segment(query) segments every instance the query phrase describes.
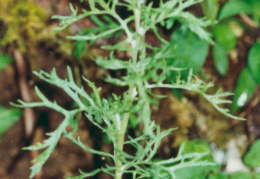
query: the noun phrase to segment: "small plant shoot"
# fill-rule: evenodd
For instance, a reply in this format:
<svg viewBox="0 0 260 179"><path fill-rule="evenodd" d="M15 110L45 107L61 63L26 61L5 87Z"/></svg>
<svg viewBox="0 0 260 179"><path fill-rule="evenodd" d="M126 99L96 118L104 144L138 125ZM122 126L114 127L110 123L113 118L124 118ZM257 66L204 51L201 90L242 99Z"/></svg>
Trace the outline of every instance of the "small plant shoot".
<svg viewBox="0 0 260 179"><path fill-rule="evenodd" d="M97 86L86 77L82 77L93 93L87 93L83 86L76 85L71 68L67 67L68 78L62 79L58 76L54 68L50 73L42 71L33 73L44 81L63 89L74 101L77 105L72 109L66 109L54 101L50 101L41 91L38 87L34 88L41 101L27 103L20 100L14 105L18 107L45 107L50 108L62 114L65 118L54 131L47 133L48 139L41 143L23 148L27 150L43 150L41 154L33 160L30 178L33 178L46 162L56 147L61 137L67 138L83 149L93 154L98 155L108 161L106 165L91 172L80 171L80 176L66 178L78 179L90 177L102 172L106 173L117 179L121 179L126 175L132 178L167 178L171 179L178 178L178 174L183 170L210 167L217 165L211 160L207 160L208 151L190 152L185 148L185 143L181 145L177 156L162 160L156 158L157 151L163 138L168 135L173 135L175 129L162 130L151 118L152 112L151 106L157 98L153 90L162 88L188 90L201 95L222 114L234 119L241 120L245 119L231 115L229 109L222 107L232 102L225 98L233 94L219 90L215 93L207 93L208 89L214 85L212 82L207 83L194 75L193 71L198 72L206 57L208 43L212 43L211 35L205 30L213 21L196 17L186 9L203 1L199 0L173 0L165 1L161 0L155 5L151 1L141 0L90 0L86 1L80 0L89 6L79 12L77 8L70 3L70 8L72 12L70 16L53 16L60 21L60 25L53 30L57 32L65 29L72 24L83 18L90 18L97 26L93 29L80 31L78 35L68 37L68 39L76 40L77 48L74 55L77 59L81 58L79 54L85 46L79 42L94 43L101 39L123 36L116 43L104 45L100 47L110 51L110 56L93 58L97 65L110 71L126 71L125 75L118 77L106 76L105 81L114 85L124 87L125 91L121 95L111 94L112 101L101 96L102 86ZM78 128L78 115L82 115L105 134L113 144L113 152L111 153L90 148L81 141L80 137L74 135ZM195 56L181 51L180 45L186 45L188 50L192 48L188 44L178 40L177 34L187 34L191 41L203 46L200 53ZM171 43L164 39L159 29L160 25L170 30L178 21L180 28L173 32ZM135 119L135 125L140 125L142 129L139 135L134 138L127 134L131 116ZM146 36L147 32L155 34L160 42L160 46L154 46L146 42ZM130 56L129 60L117 58L116 51L126 51ZM116 10L121 7L127 9L129 16L122 18ZM172 60L183 60L189 65L186 69ZM125 152L126 145L134 148L136 152L132 154ZM75 130L70 131L66 130L69 125ZM185 77L181 76L183 71L186 71ZM199 59L199 64L193 64ZM233 42L228 47L233 47Z"/></svg>

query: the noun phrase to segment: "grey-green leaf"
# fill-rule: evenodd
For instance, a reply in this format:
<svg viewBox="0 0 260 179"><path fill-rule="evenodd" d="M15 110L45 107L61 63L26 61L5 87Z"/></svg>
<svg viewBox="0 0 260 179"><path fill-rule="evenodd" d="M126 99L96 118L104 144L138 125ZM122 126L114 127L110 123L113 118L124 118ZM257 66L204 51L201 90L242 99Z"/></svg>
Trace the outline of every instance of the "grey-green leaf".
<svg viewBox="0 0 260 179"><path fill-rule="evenodd" d="M221 46L218 44L216 44L213 48L213 58L215 66L218 72L223 76L225 76L227 73L229 65L228 54L226 50Z"/></svg>

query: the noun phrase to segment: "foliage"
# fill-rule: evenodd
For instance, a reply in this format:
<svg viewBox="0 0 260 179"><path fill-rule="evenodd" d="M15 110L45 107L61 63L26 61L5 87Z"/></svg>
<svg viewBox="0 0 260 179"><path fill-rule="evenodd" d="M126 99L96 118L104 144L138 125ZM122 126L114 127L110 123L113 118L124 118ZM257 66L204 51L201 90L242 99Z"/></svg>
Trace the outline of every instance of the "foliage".
<svg viewBox="0 0 260 179"><path fill-rule="evenodd" d="M151 106L157 98L153 93L154 88L184 89L195 92L201 95L221 113L235 119L245 120L232 115L222 105L231 102L223 98L233 94L219 90L214 94L205 93L214 84L204 82L194 75L190 68L187 78L183 79L180 75L171 79L167 78L173 72L179 72L184 70L167 63L168 55L174 46L179 49L178 45L179 41L171 42L177 44L171 44L162 37L157 26L159 24L168 28L172 28L175 21L179 21L183 28L194 33L203 40L212 42L210 35L205 29L211 22L201 18L197 18L185 9L202 1L199 0L178 0L160 1L158 6L154 6L152 2L146 4L146 0L126 0L122 1L88 0L90 10L83 10L79 15L77 9L70 5L72 13L70 16L53 16L60 21L60 26L55 28L55 32L62 30L78 20L83 18L92 16L97 27L86 33L67 37L70 39L91 42L114 36L120 32L126 36L116 43L100 47L111 51L110 56L105 58L99 57L93 60L98 65L109 70L126 70L126 75L118 78L107 76L104 80L117 86L124 86L129 88L121 95L111 94L113 100L108 100L100 96L101 88L96 87L94 83L83 77L85 81L92 90L93 95L88 94L83 87L76 86L71 70L68 66L68 79L60 79L56 73L55 69L50 73L42 71L34 73L41 79L64 90L74 101L78 105L72 109L65 109L55 102L49 101L36 86L35 90L41 101L28 103L19 100L19 104L14 105L18 107L37 107L42 106L50 108L64 115L64 119L57 129L47 134L49 138L42 143L24 148L30 150L46 149L32 162L34 163L30 177L31 179L40 170L55 148L61 136L66 137L85 150L113 161L102 168L96 169L89 173L80 172L80 176L71 178L83 178L95 175L100 172L105 172L117 179L121 179L123 175L130 174L132 178L177 178L178 172L183 169L198 167L205 168L215 166L215 162L202 160L209 152L201 152L184 153L185 145L181 146L177 156L164 160L158 160L155 156L160 145L162 138L173 133L174 128L163 131L151 119ZM84 114L89 121L105 133L111 139L114 149L113 154L89 148L81 142L80 137L75 138L74 133L78 130L79 114ZM143 133L135 137L126 135L130 116L134 116L139 125L143 128ZM162 44L159 48L146 43L145 35L149 31L153 32ZM126 51L132 56L128 61L116 58L115 50ZM126 7L130 15L123 19L117 12L117 8ZM99 15L103 17L107 17L111 20L110 25L105 26L97 19ZM136 150L135 154L126 153L123 146L131 146ZM182 56L177 50L179 57L188 62L189 55ZM72 133L65 130L69 126L74 127ZM205 54L199 54L197 58L205 56ZM190 35L192 40L197 38Z"/></svg>
<svg viewBox="0 0 260 179"><path fill-rule="evenodd" d="M3 134L3 133L16 123L21 116L21 111L17 109L11 109L11 108L9 109L5 108L2 106L0 106L0 140L1 142L1 138Z"/></svg>
<svg viewBox="0 0 260 179"><path fill-rule="evenodd" d="M4 108L4 107L0 105L0 140L1 142L1 138L4 132L10 128L10 127L16 123L21 116L21 111L17 109L11 109ZM0 54L0 71L2 71L7 65L11 64L13 60L12 58L1 53Z"/></svg>
<svg viewBox="0 0 260 179"><path fill-rule="evenodd" d="M229 174L221 173L221 172L217 170L215 172L217 173L209 175L208 179L228 179L226 178L235 179L256 179L260 178L260 173L256 171L260 166L260 157L259 153L260 147L260 140L256 140L251 146L249 151L246 153L244 158L244 162L247 166L251 168L251 171L241 171Z"/></svg>
<svg viewBox="0 0 260 179"><path fill-rule="evenodd" d="M225 4L221 10L219 17L220 20L222 20L231 16L233 16L240 13L247 13L252 15L254 20L258 25L260 22L260 1L258 0L235 0L233 1L229 1Z"/></svg>
<svg viewBox="0 0 260 179"><path fill-rule="evenodd" d="M0 19L4 24L4 26L0 28L5 28L5 32L1 38L1 45L8 45L17 46L24 53L28 47L27 41L30 41L31 43L35 43L39 32L44 26L45 13L44 10L34 4L32 0L21 0L18 2L14 0L7 1L2 1L0 8Z"/></svg>
<svg viewBox="0 0 260 179"><path fill-rule="evenodd" d="M254 142L250 148L249 152L246 154L244 160L245 164L254 169L258 168L259 166L260 168L260 153L259 155L260 147L260 140L258 140Z"/></svg>
<svg viewBox="0 0 260 179"><path fill-rule="evenodd" d="M214 39L215 39L216 43L213 47L213 58L215 66L218 72L223 76L227 74L229 66L229 62L228 55L229 51L235 48L237 39L230 25L231 22L239 21L233 16L241 13L245 13L250 14L253 18L256 24L260 25L259 24L260 14L259 16L260 8L260 0L229 0L220 8L217 0L212 1L210 0L206 0L201 4L204 14L208 16L210 19L219 21L217 25L213 26L212 30ZM239 76L235 91L235 95L233 99L232 112L235 112L245 105L252 96L259 82L259 73L260 69L259 65L260 59L260 46L258 42L252 46L248 55L248 67L244 67ZM217 15L219 10L219 17Z"/></svg>
<svg viewBox="0 0 260 179"><path fill-rule="evenodd" d="M244 106L253 95L254 91L256 90L257 86L259 83L259 78L260 62L260 43L257 43L251 47L248 57L248 66L243 69L238 78L237 87L236 85L235 93L232 106L232 112L236 112L239 108Z"/></svg>
<svg viewBox="0 0 260 179"><path fill-rule="evenodd" d="M0 71L1 71L8 65L12 63L13 59L12 58L1 53L0 54Z"/></svg>
<svg viewBox="0 0 260 179"><path fill-rule="evenodd" d="M209 175L208 179L228 179L228 175L224 173L221 173L220 171L220 173Z"/></svg>
<svg viewBox="0 0 260 179"><path fill-rule="evenodd" d="M170 43L170 47L168 51L167 50L167 55L170 57L166 59L168 66L174 66L174 67L182 69L180 73L181 74L182 78L187 77L191 68L193 69L193 73L196 74L199 72L206 59L208 51L209 46L208 43L203 40L201 40L198 36L188 29L184 27L179 27L181 28L176 29L174 33L171 36ZM176 77L180 74L172 71L173 74L168 77L170 78Z"/></svg>
<svg viewBox="0 0 260 179"><path fill-rule="evenodd" d="M230 175L230 179L252 179L252 174L249 172L237 172L235 173L234 173Z"/></svg>
<svg viewBox="0 0 260 179"><path fill-rule="evenodd" d="M247 101L251 98L257 86L257 85L250 72L248 68L244 68L246 69L243 69L238 78L238 82L235 91L234 101L232 105L231 111L234 112L245 105Z"/></svg>
<svg viewBox="0 0 260 179"><path fill-rule="evenodd" d="M207 153L209 154L205 156L200 159L200 160L204 160L214 162L213 159L211 152L210 153L211 150L208 143L205 141L199 139L195 139L192 141L184 141L183 144L185 147L183 150L183 154L202 153ZM201 179L206 178L209 172L211 172L218 171L220 167L217 165L214 166L204 167L182 168L182 169L176 171L177 178L193 179L196 178Z"/></svg>

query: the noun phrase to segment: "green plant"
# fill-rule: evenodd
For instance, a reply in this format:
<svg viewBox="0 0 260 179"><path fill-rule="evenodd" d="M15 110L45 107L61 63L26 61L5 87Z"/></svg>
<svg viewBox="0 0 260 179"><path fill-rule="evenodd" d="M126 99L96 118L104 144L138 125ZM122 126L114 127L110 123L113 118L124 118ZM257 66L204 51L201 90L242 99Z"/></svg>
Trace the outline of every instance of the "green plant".
<svg viewBox="0 0 260 179"><path fill-rule="evenodd" d="M230 24L237 21L236 20L231 18L227 19L226 18L230 16L225 16L225 19L222 14L218 15L220 14L218 13L222 13L224 8L226 7L224 6L230 2L225 3L223 8L220 8L220 0L205 0L205 1L201 3L202 10L205 15L210 19L216 21L216 24L213 25L211 29L215 42L215 44L212 49L213 59L216 69L219 73L220 75L224 76L227 74L229 66L228 53L236 47L237 39Z"/></svg>
<svg viewBox="0 0 260 179"><path fill-rule="evenodd" d="M13 125L18 121L21 116L21 111L17 109L6 108L1 105L0 106L0 141L1 143L1 138L4 132L6 131ZM0 72L3 70L9 65L13 62L13 60L12 58L1 53L0 54Z"/></svg>
<svg viewBox="0 0 260 179"><path fill-rule="evenodd" d="M244 67L239 76L238 79L235 91L235 93L231 110L233 112L237 111L239 109L244 106L253 95L257 87L260 83L260 78L259 74L260 66L260 43L255 43L251 48L248 55L248 66Z"/></svg>
<svg viewBox="0 0 260 179"><path fill-rule="evenodd" d="M21 111L17 109L10 109L4 108L4 107L0 105L0 141L1 143L1 139L4 132L6 131L18 121L21 116Z"/></svg>
<svg viewBox="0 0 260 179"><path fill-rule="evenodd" d="M218 171L214 174L209 175L208 178L209 179L229 179L227 178L234 179L259 179L260 177L260 172L256 169L260 167L260 157L259 153L260 147L260 140L256 140L251 146L249 151L245 154L244 161L245 164L249 167L250 167L251 171L241 171L229 174L230 175Z"/></svg>
<svg viewBox="0 0 260 179"><path fill-rule="evenodd" d="M69 39L78 40L83 40L87 42L94 42L100 39L113 37L118 34L123 33L126 37L121 41L101 47L111 52L109 57L100 57L93 59L96 64L109 70L127 70L126 75L119 78L106 77L105 81L117 86L123 86L129 88L122 95L111 94L113 100L108 100L100 96L101 89L84 77L83 78L93 92L93 95L88 94L83 87L76 86L71 70L68 66L68 79L60 79L54 70L50 73L42 71L35 73L39 78L64 90L75 102L77 106L70 110L63 108L55 102L49 101L36 86L35 91L42 101L38 102L26 103L20 100L16 107L35 107L44 106L52 109L64 115L64 119L57 129L47 134L48 138L44 143L26 147L27 150L35 150L46 149L33 162L30 178L34 177L47 160L55 148L61 136L65 136L80 147L94 154L102 156L108 161L106 167L97 169L89 173L80 172L80 176L71 178L83 178L95 175L100 172L105 172L117 179L121 179L124 174L131 174L132 178L176 178L176 173L183 168L215 166L214 162L202 160L201 159L210 152L202 152L183 153L185 145L181 146L177 156L164 160L154 158L163 137L171 134L174 129L163 131L151 119L151 104L159 97L152 93L154 88L183 89L196 92L201 95L221 113L235 119L244 120L230 114L228 110L221 106L231 101L223 99L233 93L219 91L213 95L205 93L214 83L205 83L193 74L191 69L184 80L180 75L170 78L173 72L181 73L182 69L167 63L167 59L172 57L172 45L162 37L157 26L159 24L171 29L177 20L182 24L182 28L191 31L204 40L211 42L210 34L203 29L211 23L203 18L199 19L184 9L202 1L198 0L178 0L160 1L158 7L143 0L126 0L122 1L88 0L89 10L82 10L81 14L70 4L72 14L68 16L53 16L61 21L60 27L55 28L55 32L62 30L78 20L87 17L91 17L97 27L82 35L70 36ZM75 133L78 128L77 124L82 114L92 123L105 133L112 142L114 149L113 154L89 148L81 142L80 137L75 138ZM135 138L127 134L127 127L132 119L143 128L143 132ZM163 45L158 47L152 46L145 41L145 35L148 31L153 32ZM119 59L115 56L115 50L126 51L131 54L131 58L127 61ZM121 18L115 9L123 7L132 13L126 19ZM101 15L113 21L105 27L99 20ZM126 153L123 147L129 145L136 149L135 154ZM72 132L65 130L69 126L74 127ZM177 41L175 46L179 47Z"/></svg>
<svg viewBox="0 0 260 179"><path fill-rule="evenodd" d="M212 32L216 43L213 47L213 58L215 66L218 72L222 75L226 75L228 71L229 65L228 53L236 47L237 39L232 29L230 24L235 23L246 31L245 25L236 18L234 16L238 14L246 13L252 16L254 20L255 26L259 26L259 19L260 1L256 0L230 0L224 3L224 4L220 9L219 0L207 0L201 3L202 9L205 15L210 19L214 20L218 20L218 24L212 27ZM246 104L252 96L259 83L259 79L260 49L259 42L256 42L251 48L248 55L248 66L244 67L239 76L236 87L231 110L233 114L234 113Z"/></svg>

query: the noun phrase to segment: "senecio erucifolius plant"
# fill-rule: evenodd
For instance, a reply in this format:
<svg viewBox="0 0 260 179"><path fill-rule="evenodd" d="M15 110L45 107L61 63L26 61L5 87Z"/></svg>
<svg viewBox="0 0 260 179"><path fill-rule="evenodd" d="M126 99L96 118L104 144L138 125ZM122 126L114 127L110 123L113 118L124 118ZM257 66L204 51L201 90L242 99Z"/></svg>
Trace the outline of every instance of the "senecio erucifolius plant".
<svg viewBox="0 0 260 179"><path fill-rule="evenodd" d="M80 12L70 4L72 14L68 16L54 16L53 18L60 20L60 26L53 30L57 32L64 29L73 23L83 18L90 17L96 25L95 29L83 35L69 36L69 39L95 42L100 39L115 37L116 33L125 38L120 38L117 43L100 47L111 52L109 57L98 57L92 60L101 67L110 70L127 70L126 75L119 78L108 76L104 80L114 85L127 87L121 95L111 94L113 100L104 99L100 95L101 87L96 87L94 83L83 77L84 80L93 91L91 95L86 92L83 87L76 86L71 69L67 67L68 79L60 79L54 70L50 73L42 71L33 73L41 79L62 89L72 98L77 105L74 109L68 110L62 107L55 102L51 101L36 87L36 92L42 102L25 103L21 101L15 106L24 107L37 107L44 106L52 109L64 115L64 119L55 131L47 134L48 139L37 145L26 147L27 150L34 150L45 149L33 162L30 178L34 177L51 155L61 136L68 138L74 143L93 154L102 156L109 161L105 167L96 169L88 174L80 170L81 175L73 178L83 178L93 176L100 172L104 172L117 179L121 179L125 173L135 178L176 178L176 170L187 167L206 166L214 165L215 163L199 160L208 153L183 154L183 146L181 146L177 156L166 160L159 160L154 158L163 137L171 134L174 129L163 130L151 120L151 104L157 96L152 93L154 88L182 89L192 91L201 95L221 113L234 119L244 120L230 114L228 109L223 108L222 105L231 101L223 99L232 93L220 91L215 94L206 94L207 89L214 85L210 83L205 83L192 74L192 69L185 78L178 75L169 80L172 72L178 72L182 69L167 65L166 59L172 56L171 50L172 46L160 34L158 29L159 25L171 29L177 20L183 29L190 30L202 39L211 43L210 35L205 29L211 22L203 18L197 18L185 9L202 1L200 0L170 0L166 1L160 0L156 1L156 5L149 1L143 0L81 0L87 7ZM74 138L73 134L77 131L78 114L84 114L88 120L105 133L113 143L113 153L108 153L90 148L83 144L79 138ZM135 116L136 122L144 128L141 134L135 138L126 135L130 116ZM148 31L154 33L161 43L160 47L147 44L145 35ZM115 55L114 51L127 51L131 56L128 61L119 59ZM123 19L116 10L123 7L129 11L129 16ZM131 145L136 151L134 155L125 152L124 145ZM67 126L72 126L74 131L66 131Z"/></svg>

